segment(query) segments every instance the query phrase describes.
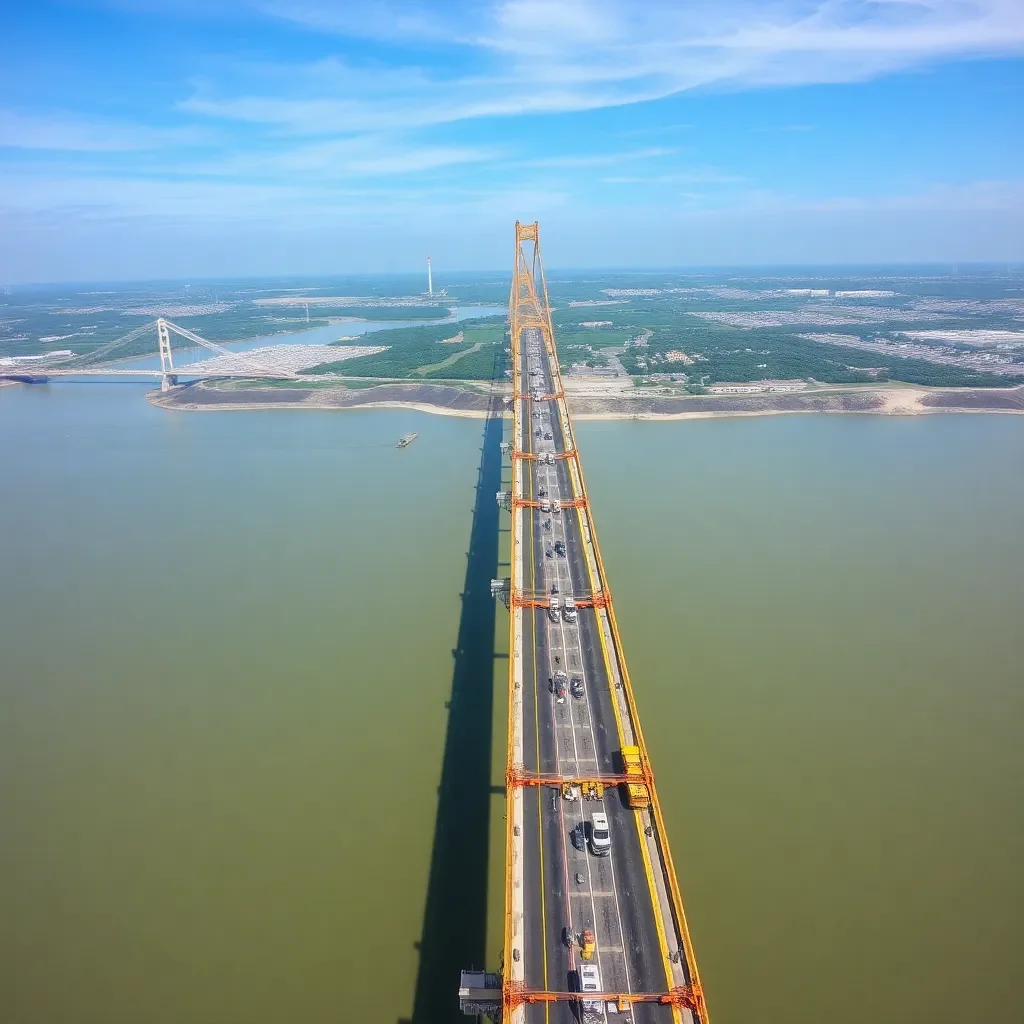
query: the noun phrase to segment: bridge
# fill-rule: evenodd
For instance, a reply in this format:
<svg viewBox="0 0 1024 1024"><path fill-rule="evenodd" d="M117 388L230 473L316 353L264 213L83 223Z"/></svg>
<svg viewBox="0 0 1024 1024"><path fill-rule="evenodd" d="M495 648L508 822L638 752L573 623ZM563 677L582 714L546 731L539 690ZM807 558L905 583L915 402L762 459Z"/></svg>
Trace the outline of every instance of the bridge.
<svg viewBox="0 0 1024 1024"><path fill-rule="evenodd" d="M706 1024L708 1016L651 765L626 664L560 372L537 225L517 223L509 321L513 377L511 441L502 446L511 459L511 490L497 493L498 504L511 511L511 577L492 581L492 591L510 611L508 703L506 878L503 961L499 973L463 972L459 999L464 1011L518 1024L530 1021L677 1021Z"/></svg>
<svg viewBox="0 0 1024 1024"><path fill-rule="evenodd" d="M179 382L179 377L265 377L279 379L292 379L298 377L295 372L265 363L249 354L230 350L164 318L157 318L87 353L52 356L0 372L0 378L19 379L45 379L64 376L91 376L159 379L164 392ZM160 367L149 369L124 365L126 359L134 360L159 355ZM154 335L155 345L150 352L139 352L134 344L148 334ZM197 355L205 356L208 351L221 358L216 366L194 361ZM180 339L177 345L172 344L173 339ZM331 358L328 352L323 359Z"/></svg>

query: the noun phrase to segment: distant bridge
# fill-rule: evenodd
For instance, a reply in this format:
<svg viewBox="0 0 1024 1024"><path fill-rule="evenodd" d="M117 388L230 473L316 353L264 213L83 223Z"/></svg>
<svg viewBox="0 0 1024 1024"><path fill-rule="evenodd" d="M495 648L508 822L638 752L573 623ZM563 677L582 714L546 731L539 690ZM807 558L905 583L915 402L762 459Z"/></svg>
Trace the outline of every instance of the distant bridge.
<svg viewBox="0 0 1024 1024"><path fill-rule="evenodd" d="M52 357L14 365L0 374L0 378L15 380L36 380L58 376L103 376L159 378L164 391L177 384L179 376L258 377L281 379L295 379L298 375L294 371L268 365L248 353L232 351L164 318L157 318L88 353ZM155 345L151 355L160 357L160 368L145 369L111 365L118 351L150 332L154 334ZM196 365L181 361L182 354L196 354L201 348L228 359L228 364L211 371L202 361ZM172 346L172 334L190 344ZM135 359L146 358L148 354L135 352L126 358ZM179 353L179 363L175 365L175 352Z"/></svg>

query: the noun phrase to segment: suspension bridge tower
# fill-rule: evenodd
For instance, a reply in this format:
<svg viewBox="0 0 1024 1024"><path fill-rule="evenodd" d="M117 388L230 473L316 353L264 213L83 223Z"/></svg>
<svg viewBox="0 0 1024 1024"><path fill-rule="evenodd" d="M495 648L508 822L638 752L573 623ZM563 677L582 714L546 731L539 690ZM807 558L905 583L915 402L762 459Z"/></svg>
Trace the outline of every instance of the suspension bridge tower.
<svg viewBox="0 0 1024 1024"><path fill-rule="evenodd" d="M161 391L166 391L178 383L177 376L174 372L170 335L167 324L163 318L158 318L157 323L158 344L161 364Z"/></svg>

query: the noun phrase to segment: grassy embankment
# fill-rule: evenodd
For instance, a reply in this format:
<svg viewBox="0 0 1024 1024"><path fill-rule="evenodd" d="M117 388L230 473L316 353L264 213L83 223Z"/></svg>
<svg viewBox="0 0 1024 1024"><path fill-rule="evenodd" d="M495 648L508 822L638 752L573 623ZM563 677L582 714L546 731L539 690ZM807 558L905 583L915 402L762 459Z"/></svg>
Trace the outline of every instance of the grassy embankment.
<svg viewBox="0 0 1024 1024"><path fill-rule="evenodd" d="M426 380L457 379L474 381L491 380L496 374L500 377L504 370L504 318L500 316L445 324L393 329L374 333L372 343L390 346L387 350L376 354L324 363L303 371L304 375L336 374L348 377ZM461 342L446 341L462 332Z"/></svg>

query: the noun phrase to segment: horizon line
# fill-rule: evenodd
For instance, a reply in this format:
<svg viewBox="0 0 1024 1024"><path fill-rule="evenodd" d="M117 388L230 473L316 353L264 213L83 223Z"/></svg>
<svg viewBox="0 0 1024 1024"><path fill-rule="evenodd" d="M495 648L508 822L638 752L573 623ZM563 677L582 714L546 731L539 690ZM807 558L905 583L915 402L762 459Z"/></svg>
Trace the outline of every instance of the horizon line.
<svg viewBox="0 0 1024 1024"><path fill-rule="evenodd" d="M947 268L944 276L959 275L961 268L979 270L999 270L1005 272L1024 272L1024 260L943 260L935 261L769 263L675 264L589 267L553 266L548 269L549 276L555 273L580 273L593 275L603 273L638 274L671 273L704 273L750 271L842 271ZM73 279L0 283L0 289L7 293L16 288L27 289L61 286L180 284L219 282L307 280L312 281L342 280L352 278L389 278L421 276L423 270L402 270L398 271L373 271L317 272L308 274L268 273L226 276ZM455 269L443 270L442 274L465 275L507 275L510 280L513 271L499 268Z"/></svg>

